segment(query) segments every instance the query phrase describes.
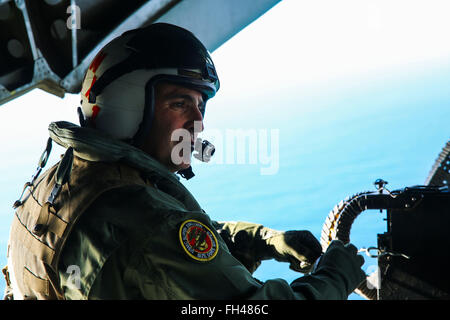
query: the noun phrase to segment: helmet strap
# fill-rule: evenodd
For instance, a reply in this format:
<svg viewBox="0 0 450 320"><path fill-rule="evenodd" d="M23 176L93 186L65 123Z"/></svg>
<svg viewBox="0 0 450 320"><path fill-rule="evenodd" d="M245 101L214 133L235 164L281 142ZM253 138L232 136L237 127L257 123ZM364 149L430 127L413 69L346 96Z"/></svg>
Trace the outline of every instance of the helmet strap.
<svg viewBox="0 0 450 320"><path fill-rule="evenodd" d="M78 107L77 109L77 113L79 118L79 122L81 127L86 127L87 123L86 122L86 118L85 118L81 107Z"/></svg>
<svg viewBox="0 0 450 320"><path fill-rule="evenodd" d="M145 103L142 121L140 124L138 129L131 141L131 144L134 146L139 147L143 145L147 136L150 132L154 116L155 92L155 86L159 79L150 79L147 83L145 87Z"/></svg>

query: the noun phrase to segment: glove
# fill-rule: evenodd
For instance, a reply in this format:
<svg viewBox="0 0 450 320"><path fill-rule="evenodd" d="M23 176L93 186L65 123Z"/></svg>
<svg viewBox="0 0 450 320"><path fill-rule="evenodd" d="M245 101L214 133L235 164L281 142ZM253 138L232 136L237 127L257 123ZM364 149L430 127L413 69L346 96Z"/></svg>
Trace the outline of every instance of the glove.
<svg viewBox="0 0 450 320"><path fill-rule="evenodd" d="M347 296L352 292L365 280L366 276L365 272L361 268L364 263L364 259L362 255L357 254L357 248L353 245L351 243L344 245L342 241L338 240L333 240L330 244L325 252L318 262L316 268L313 272L313 274L317 272L324 271L330 273L332 273L337 276L343 281L346 288Z"/></svg>
<svg viewBox="0 0 450 320"><path fill-rule="evenodd" d="M219 234L226 244L231 254L243 264L249 272L253 274L256 270L261 264L261 260L258 253L261 249L261 241L255 238L251 233L246 230L237 231L233 236L230 232L228 228L224 228L222 223L216 230ZM228 223L227 226L235 224L232 223ZM251 224L246 223L247 226Z"/></svg>
<svg viewBox="0 0 450 320"><path fill-rule="evenodd" d="M226 244L232 255L236 258L252 273L258 268L262 260L275 259L282 262L290 262L290 269L305 273L310 271L316 259L321 255L322 251L320 244L312 234L308 231L292 231L282 232L267 228L261 225L247 222L215 222L215 227L218 232Z"/></svg>
<svg viewBox="0 0 450 320"><path fill-rule="evenodd" d="M302 230L303 231L293 231L279 232L269 229L268 235L264 236L267 248L266 250L266 254L262 256L262 260L273 258L279 262L289 262L289 268L295 271L303 273L307 273L311 271L314 265L315 261L319 258L322 253L321 245L311 232Z"/></svg>

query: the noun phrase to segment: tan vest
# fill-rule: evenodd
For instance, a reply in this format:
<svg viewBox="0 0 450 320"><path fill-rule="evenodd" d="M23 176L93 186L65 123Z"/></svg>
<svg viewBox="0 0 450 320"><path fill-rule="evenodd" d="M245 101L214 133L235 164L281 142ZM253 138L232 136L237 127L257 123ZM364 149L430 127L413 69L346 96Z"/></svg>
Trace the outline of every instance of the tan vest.
<svg viewBox="0 0 450 320"><path fill-rule="evenodd" d="M20 293L22 297L14 298L35 299L64 299L59 283L58 261L67 239L76 223L93 201L106 191L119 187L132 184L138 184L145 185L145 181L135 169L119 163L91 162L74 157L69 181L63 185L59 193L50 206L48 200L55 185L55 174L57 170L57 165L47 170L35 185L31 187L28 196L21 206L16 210L11 227L8 249L8 266L3 271L7 280L7 285L12 287L14 294Z"/></svg>

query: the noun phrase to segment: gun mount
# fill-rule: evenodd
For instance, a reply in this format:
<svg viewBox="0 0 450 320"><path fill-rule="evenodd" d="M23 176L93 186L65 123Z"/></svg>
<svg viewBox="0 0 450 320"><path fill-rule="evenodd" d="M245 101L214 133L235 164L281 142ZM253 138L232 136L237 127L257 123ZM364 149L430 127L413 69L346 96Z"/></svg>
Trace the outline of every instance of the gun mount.
<svg viewBox="0 0 450 320"><path fill-rule="evenodd" d="M333 208L326 219L322 229L321 242L323 249L326 249L331 241L336 239L348 243L350 239L350 229L356 218L365 210L374 209L387 209L387 232L377 235L377 249L378 275L378 281L379 285L376 289L367 279L354 291L367 299L374 300L441 299L450 299L450 240L448 229L450 225L450 194L448 183L450 176L450 142L448 142L432 169L427 179L428 185L408 187L391 192L385 187L388 182L378 179L375 183L377 191L359 193L345 199Z"/></svg>

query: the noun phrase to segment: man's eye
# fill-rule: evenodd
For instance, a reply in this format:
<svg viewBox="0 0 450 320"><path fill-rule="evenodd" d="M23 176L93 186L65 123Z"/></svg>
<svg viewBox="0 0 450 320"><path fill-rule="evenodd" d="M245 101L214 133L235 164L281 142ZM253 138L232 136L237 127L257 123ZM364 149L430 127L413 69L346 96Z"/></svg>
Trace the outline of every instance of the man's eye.
<svg viewBox="0 0 450 320"><path fill-rule="evenodd" d="M179 101L177 102L173 102L171 105L176 108L181 108L185 107L185 102L183 101Z"/></svg>

